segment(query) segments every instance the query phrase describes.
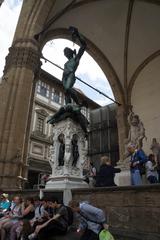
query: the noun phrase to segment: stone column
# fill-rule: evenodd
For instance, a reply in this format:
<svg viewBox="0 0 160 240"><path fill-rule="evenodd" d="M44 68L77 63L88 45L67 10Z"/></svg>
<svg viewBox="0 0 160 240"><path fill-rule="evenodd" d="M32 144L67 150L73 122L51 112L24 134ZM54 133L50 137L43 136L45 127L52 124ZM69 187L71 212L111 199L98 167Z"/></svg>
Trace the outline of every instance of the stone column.
<svg viewBox="0 0 160 240"><path fill-rule="evenodd" d="M127 137L127 107L123 105L119 106L118 105L117 118L118 131L119 145L119 149L120 159L118 163L118 167L122 168L121 169L121 173L117 174L116 173L115 181L118 186L130 185L130 176L129 165L129 161L130 160L126 161L127 160L124 154L125 152L125 141Z"/></svg>
<svg viewBox="0 0 160 240"><path fill-rule="evenodd" d="M4 1L5 0L0 0L0 7Z"/></svg>
<svg viewBox="0 0 160 240"><path fill-rule="evenodd" d="M0 116L0 184L2 189L14 189L21 188L22 184L22 180L26 177L27 165L26 158L27 160L27 150L28 142L33 101L33 97L35 86L36 77L40 67L40 52L38 47L36 41L28 39L22 39L15 42L13 46L9 49L9 53L6 59L6 67L5 65L3 80L0 86L0 107L1 111Z"/></svg>

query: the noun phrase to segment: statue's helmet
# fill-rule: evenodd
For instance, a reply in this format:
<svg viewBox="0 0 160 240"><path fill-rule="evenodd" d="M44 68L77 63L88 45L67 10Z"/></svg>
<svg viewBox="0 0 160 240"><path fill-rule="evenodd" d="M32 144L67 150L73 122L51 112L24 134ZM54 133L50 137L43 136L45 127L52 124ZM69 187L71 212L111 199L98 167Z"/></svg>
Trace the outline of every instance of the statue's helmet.
<svg viewBox="0 0 160 240"><path fill-rule="evenodd" d="M64 54L68 59L73 57L74 55L75 53L76 55L75 49L74 51L71 49L67 47L64 49Z"/></svg>

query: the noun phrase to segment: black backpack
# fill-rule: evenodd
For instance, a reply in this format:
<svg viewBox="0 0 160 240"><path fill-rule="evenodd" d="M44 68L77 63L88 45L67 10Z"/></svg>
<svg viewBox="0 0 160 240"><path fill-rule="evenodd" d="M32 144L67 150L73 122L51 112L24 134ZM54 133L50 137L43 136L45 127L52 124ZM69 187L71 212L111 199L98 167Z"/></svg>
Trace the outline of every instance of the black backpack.
<svg viewBox="0 0 160 240"><path fill-rule="evenodd" d="M74 215L73 217L73 212L71 208L67 206L65 206L67 210L68 214L68 226L71 226L73 223Z"/></svg>

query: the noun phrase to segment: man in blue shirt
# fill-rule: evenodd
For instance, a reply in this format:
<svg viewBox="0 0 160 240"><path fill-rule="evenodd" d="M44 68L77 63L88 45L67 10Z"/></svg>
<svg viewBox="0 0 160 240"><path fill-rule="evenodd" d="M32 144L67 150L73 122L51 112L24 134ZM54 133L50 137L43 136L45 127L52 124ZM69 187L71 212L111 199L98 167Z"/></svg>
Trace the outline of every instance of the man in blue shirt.
<svg viewBox="0 0 160 240"><path fill-rule="evenodd" d="M91 205L85 202L80 203L74 200L69 203L69 207L80 217L80 223L78 231L82 231L83 233L80 239L81 240L98 240L99 238L99 233L101 230L103 228L107 230L108 230L108 225L106 222L106 218L104 213L103 210L102 210Z"/></svg>
<svg viewBox="0 0 160 240"><path fill-rule="evenodd" d="M128 147L128 152L129 152L131 156L130 163L131 179L131 184L134 185L141 185L142 183L141 172L141 168L142 170L143 164L145 164L147 162L147 158L143 150L141 149L136 149L136 146L134 144L130 144Z"/></svg>

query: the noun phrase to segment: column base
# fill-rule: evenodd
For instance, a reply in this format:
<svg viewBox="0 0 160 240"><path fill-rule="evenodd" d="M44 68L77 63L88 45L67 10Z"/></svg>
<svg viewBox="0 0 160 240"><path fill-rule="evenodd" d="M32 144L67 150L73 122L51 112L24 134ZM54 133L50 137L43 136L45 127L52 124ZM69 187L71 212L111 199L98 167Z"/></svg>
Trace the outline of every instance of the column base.
<svg viewBox="0 0 160 240"><path fill-rule="evenodd" d="M63 192L63 203L66 205L68 205L69 201L73 200L72 199L72 194L71 190L73 189L84 188L89 188L89 186L85 181L84 183L83 179L77 178L68 178L62 177L60 178L52 178L47 182L44 190L42 190L44 193L47 192L53 193L59 191Z"/></svg>
<svg viewBox="0 0 160 240"><path fill-rule="evenodd" d="M123 170L119 173L116 173L115 180L116 185L121 186L130 186L131 184L131 179L130 170Z"/></svg>

